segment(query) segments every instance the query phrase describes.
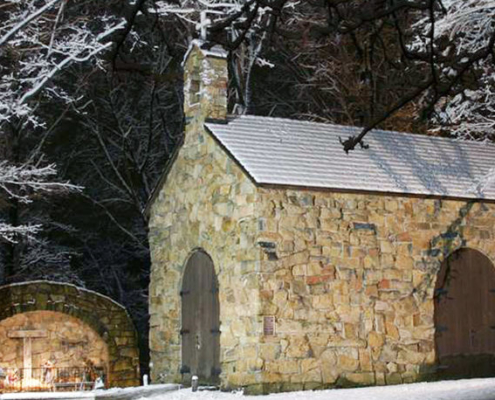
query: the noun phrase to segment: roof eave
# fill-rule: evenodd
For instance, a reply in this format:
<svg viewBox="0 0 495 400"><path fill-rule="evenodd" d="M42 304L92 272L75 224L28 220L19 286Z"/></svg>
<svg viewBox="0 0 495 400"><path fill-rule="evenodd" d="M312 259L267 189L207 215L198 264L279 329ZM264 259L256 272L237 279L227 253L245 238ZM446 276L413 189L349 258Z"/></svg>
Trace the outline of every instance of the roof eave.
<svg viewBox="0 0 495 400"><path fill-rule="evenodd" d="M461 196L440 194L416 193L371 190L347 188L326 187L320 186L297 185L280 183L258 182L257 184L260 188L269 189L280 189L285 190L289 189L322 192L344 193L368 195L375 195L397 197L403 197L429 199L446 200L455 201L495 203L495 198L477 197Z"/></svg>

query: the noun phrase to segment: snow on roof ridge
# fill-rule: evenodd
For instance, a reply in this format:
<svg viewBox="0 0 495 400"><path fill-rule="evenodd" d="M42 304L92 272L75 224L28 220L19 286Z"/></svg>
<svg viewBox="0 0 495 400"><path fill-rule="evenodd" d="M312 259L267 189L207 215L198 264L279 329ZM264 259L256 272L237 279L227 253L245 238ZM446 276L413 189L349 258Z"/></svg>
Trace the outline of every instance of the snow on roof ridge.
<svg viewBox="0 0 495 400"><path fill-rule="evenodd" d="M98 295L100 297L107 299L127 312L126 307L116 301L108 296L92 290L81 287L71 283L67 283L54 281L44 280L33 280L35 281L18 282L9 284L1 285L0 290L10 287L20 286L34 284L39 284L43 283L53 285L66 286L70 286L75 288L76 290Z"/></svg>

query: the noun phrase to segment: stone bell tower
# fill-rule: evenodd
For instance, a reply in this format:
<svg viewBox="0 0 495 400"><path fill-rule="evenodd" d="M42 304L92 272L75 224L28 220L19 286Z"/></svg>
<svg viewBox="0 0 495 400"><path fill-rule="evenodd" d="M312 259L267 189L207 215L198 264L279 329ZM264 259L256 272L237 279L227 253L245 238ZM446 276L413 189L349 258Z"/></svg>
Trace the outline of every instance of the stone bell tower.
<svg viewBox="0 0 495 400"><path fill-rule="evenodd" d="M221 120L225 120L227 115L227 91L228 81L227 52L217 45L211 48L205 48L205 44L201 41L195 40L191 44L185 56L183 64L184 70L184 111L187 123L196 118L197 123L202 124L206 119Z"/></svg>

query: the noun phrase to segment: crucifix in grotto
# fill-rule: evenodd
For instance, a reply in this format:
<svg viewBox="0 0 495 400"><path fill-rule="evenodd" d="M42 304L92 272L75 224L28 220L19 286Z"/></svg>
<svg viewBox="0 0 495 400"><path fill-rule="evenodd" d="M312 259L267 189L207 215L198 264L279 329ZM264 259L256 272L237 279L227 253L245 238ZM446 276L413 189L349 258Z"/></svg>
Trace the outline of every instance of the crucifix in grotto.
<svg viewBox="0 0 495 400"><path fill-rule="evenodd" d="M32 340L38 338L43 338L47 337L47 330L14 330L8 332L8 337L14 339L23 339L23 379L32 379Z"/></svg>

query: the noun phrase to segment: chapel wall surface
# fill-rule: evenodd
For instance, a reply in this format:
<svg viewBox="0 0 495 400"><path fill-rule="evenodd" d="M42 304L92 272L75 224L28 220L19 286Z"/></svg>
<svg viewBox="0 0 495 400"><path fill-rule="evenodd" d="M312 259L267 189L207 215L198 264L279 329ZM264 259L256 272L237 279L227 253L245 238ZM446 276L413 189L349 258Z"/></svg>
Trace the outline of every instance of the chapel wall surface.
<svg viewBox="0 0 495 400"><path fill-rule="evenodd" d="M256 188L236 163L231 160L208 133L202 129L202 119L200 115L188 122L185 141L167 176L167 181L156 198L151 210L149 235L152 263L150 290L150 345L153 381L180 382L183 378L181 374L181 299L180 294L184 269L188 258L194 250L202 249L211 257L218 277L220 309L220 356L222 385L240 386L249 383L254 384L258 378L253 373L251 361L256 353L259 339L259 294L258 277L260 250L253 245L256 235Z"/></svg>
<svg viewBox="0 0 495 400"><path fill-rule="evenodd" d="M264 391L320 388L331 386L390 384L414 381L430 377L435 365L434 287L441 260L463 246L477 249L493 260L495 253L495 205L472 201L431 199L373 194L334 193L327 191L272 189L260 189L258 203L260 217L258 242L265 242L266 251L261 266L261 284L262 314L276 318L276 336L263 338L262 350Z"/></svg>

